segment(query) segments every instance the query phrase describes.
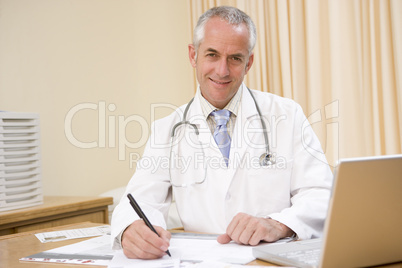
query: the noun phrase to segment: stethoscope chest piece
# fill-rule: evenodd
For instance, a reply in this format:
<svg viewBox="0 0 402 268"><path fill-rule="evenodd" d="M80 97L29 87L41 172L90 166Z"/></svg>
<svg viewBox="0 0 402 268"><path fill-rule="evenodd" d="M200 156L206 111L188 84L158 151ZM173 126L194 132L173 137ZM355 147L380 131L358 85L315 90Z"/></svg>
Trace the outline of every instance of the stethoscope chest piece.
<svg viewBox="0 0 402 268"><path fill-rule="evenodd" d="M263 153L260 157L259 161L261 166L265 166L274 165L276 162L275 157L270 153Z"/></svg>

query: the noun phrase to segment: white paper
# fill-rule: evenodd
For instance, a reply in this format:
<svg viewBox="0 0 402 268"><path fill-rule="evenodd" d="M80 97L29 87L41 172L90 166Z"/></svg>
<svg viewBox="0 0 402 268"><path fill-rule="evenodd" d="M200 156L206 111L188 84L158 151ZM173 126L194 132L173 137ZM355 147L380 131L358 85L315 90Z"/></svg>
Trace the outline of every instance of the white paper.
<svg viewBox="0 0 402 268"><path fill-rule="evenodd" d="M108 268L125 268L138 266L141 267L159 267L163 268L168 267L177 267L175 266L168 266L173 264L164 261L172 260L175 264L179 259L180 267L208 267L208 264L215 263L219 267L236 267L236 265L243 265L255 260L255 258L252 253L253 246L240 245L233 242L226 244L219 244L216 240L208 239L191 239L190 236L184 236L187 238L179 238L173 237L170 241L169 251L173 257L165 256L159 260L145 260L131 259L127 258L121 250L116 252ZM284 238L275 243L286 243L293 240L293 238ZM263 246L267 243L263 243L255 247Z"/></svg>
<svg viewBox="0 0 402 268"><path fill-rule="evenodd" d="M213 261L234 264L239 264L243 265L255 260L255 258L252 253L252 248L266 245L266 243L262 243L257 246L240 245L234 242L233 241L227 244L219 244L216 240L194 239L175 239L171 239L169 250L172 256L179 256L182 261L196 262ZM286 243L293 240L292 238L284 238L274 243Z"/></svg>
<svg viewBox="0 0 402 268"><path fill-rule="evenodd" d="M74 229L61 231L57 231L41 233L35 234L35 235L42 243L59 241L71 239L90 237L99 236L107 234L110 234L110 227L109 225L106 225L102 226L86 228Z"/></svg>
<svg viewBox="0 0 402 268"><path fill-rule="evenodd" d="M50 250L44 251L48 253L69 254L76 254L92 256L113 256L114 252L111 248L111 235L105 235L98 237L65 246L56 248Z"/></svg>
<svg viewBox="0 0 402 268"><path fill-rule="evenodd" d="M109 265L109 268L122 268L133 267L136 265L140 265L140 267L177 267L175 266L165 266L170 264L164 262L169 260L182 262L183 263L199 263L205 261L218 261L228 263L245 264L254 260L255 259L252 254L252 247L239 245L233 242L224 245L220 244L215 240L195 239L184 239L172 238L170 241L170 245L169 250L172 256L173 257L165 256L159 260L152 261L148 260L128 259L122 251L116 251L114 257Z"/></svg>
<svg viewBox="0 0 402 268"><path fill-rule="evenodd" d="M163 258L154 260L148 260L130 259L125 256L122 250L117 250L119 251L116 251L113 258L111 262L109 263L108 268L126 268L130 267L153 268L180 268L180 259L178 258L172 258L166 255Z"/></svg>
<svg viewBox="0 0 402 268"><path fill-rule="evenodd" d="M183 261L197 261L201 262L207 260L211 261L212 260L224 262L228 263L243 264L250 262L255 259L252 254L252 247L239 245L233 242L226 244L220 244L215 240L186 239L171 239L169 250L173 256L178 256Z"/></svg>
<svg viewBox="0 0 402 268"><path fill-rule="evenodd" d="M204 261L200 263L190 264L182 264L181 268L242 268L246 267L244 265L232 264L214 261ZM265 268L268 266L253 265L252 268ZM287 267L283 267L281 268L285 268Z"/></svg>

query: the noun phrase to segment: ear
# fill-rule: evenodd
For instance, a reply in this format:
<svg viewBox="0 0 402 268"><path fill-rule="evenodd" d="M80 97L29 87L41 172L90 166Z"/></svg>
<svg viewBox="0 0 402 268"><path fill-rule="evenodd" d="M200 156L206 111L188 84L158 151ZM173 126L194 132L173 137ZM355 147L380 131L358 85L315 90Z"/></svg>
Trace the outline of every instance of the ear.
<svg viewBox="0 0 402 268"><path fill-rule="evenodd" d="M252 53L249 57L246 67L245 71L246 75L247 73L251 67L253 63L254 57L254 53Z"/></svg>
<svg viewBox="0 0 402 268"><path fill-rule="evenodd" d="M188 46L189 54L189 59L192 66L193 67L195 68L196 66L196 53L195 48L193 44L189 44Z"/></svg>

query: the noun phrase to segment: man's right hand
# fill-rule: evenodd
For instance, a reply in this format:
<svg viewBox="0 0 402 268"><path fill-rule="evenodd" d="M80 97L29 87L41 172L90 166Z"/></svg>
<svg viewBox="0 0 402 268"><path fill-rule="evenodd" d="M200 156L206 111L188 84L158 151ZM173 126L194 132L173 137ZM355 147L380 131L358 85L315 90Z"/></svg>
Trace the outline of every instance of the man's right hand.
<svg viewBox="0 0 402 268"><path fill-rule="evenodd" d="M122 235L122 246L124 254L129 258L140 259L155 259L163 257L168 249L171 236L170 232L169 232L158 226L153 226L160 236L160 237L156 234L145 224L143 220L138 220L133 222L130 226L126 228Z"/></svg>

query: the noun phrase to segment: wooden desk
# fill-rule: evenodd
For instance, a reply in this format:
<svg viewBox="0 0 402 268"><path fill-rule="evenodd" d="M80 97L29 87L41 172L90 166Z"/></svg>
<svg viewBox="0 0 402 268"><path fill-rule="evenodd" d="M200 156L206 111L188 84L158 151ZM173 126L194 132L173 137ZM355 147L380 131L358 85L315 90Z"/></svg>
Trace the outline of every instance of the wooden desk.
<svg viewBox="0 0 402 268"><path fill-rule="evenodd" d="M107 224L109 223L108 214L108 206L113 203L113 197L91 197L61 196L44 196L44 204L27 208L3 212L0 213L0 236L10 234L58 226L88 221Z"/></svg>
<svg viewBox="0 0 402 268"><path fill-rule="evenodd" d="M34 234L37 233L51 231L91 227L103 225L99 223L84 222L84 223L73 224L45 229L13 234L11 235L0 236L0 268L17 268L24 267L22 268L35 267L58 267L62 268L71 267L87 268L93 266L83 265L75 265L58 264L35 262L20 262L19 259L24 257L44 251L82 241L90 238L75 239L56 242L42 243L38 240Z"/></svg>

